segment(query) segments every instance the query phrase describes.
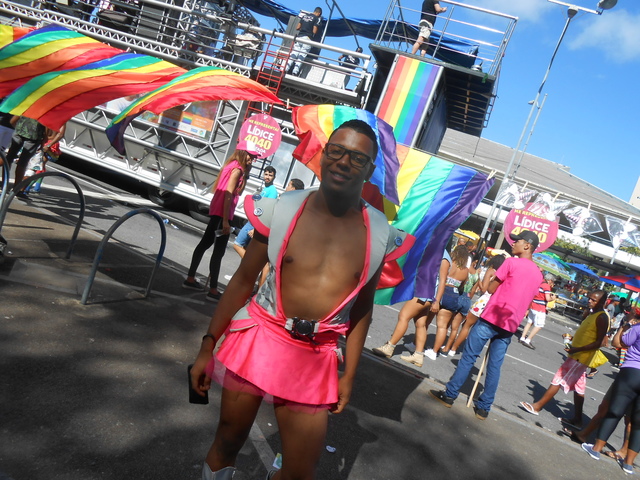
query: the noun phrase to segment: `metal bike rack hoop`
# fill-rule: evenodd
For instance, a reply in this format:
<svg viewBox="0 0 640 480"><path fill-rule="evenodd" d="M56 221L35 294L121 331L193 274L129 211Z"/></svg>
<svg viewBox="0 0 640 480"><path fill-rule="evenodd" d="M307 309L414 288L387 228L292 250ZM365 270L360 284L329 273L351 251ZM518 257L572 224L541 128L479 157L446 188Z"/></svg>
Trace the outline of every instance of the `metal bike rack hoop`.
<svg viewBox="0 0 640 480"><path fill-rule="evenodd" d="M158 222L161 232L161 242L159 251L145 293L145 299L149 295L156 272L162 260L166 244L166 229L163 220L157 212L149 208L140 208L127 213L118 219L105 234L98 247L88 279L82 296L81 303L86 305L100 261L107 243L117 228L127 220L132 217L138 214L147 213L154 217Z"/></svg>

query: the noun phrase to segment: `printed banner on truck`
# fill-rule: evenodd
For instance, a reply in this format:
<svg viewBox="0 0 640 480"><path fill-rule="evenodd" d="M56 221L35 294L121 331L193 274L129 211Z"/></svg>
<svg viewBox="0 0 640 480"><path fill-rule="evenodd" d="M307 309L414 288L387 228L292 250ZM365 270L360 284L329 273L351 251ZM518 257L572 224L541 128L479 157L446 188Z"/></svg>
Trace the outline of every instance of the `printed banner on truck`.
<svg viewBox="0 0 640 480"><path fill-rule="evenodd" d="M504 233L506 239L511 246L514 242L510 239L510 234L517 234L524 230L531 230L539 236L540 244L535 252L540 252L549 248L556 240L558 233L558 222L546 218L531 212L525 209L517 209L513 208L508 214L504 222ZM533 204L529 203L526 208Z"/></svg>
<svg viewBox="0 0 640 480"><path fill-rule="evenodd" d="M219 103L218 101L203 101L199 102L193 102L166 110L159 115L146 111L140 116L141 119L161 125L173 131L207 140L211 138L214 128L214 120L217 114ZM143 95L132 95L116 99L108 102L101 106L116 113L120 113Z"/></svg>
<svg viewBox="0 0 640 480"><path fill-rule="evenodd" d="M282 134L280 126L274 118L265 114L254 114L243 123L240 131L238 147L240 149L258 152L260 158L266 158L274 154L277 150L281 142Z"/></svg>

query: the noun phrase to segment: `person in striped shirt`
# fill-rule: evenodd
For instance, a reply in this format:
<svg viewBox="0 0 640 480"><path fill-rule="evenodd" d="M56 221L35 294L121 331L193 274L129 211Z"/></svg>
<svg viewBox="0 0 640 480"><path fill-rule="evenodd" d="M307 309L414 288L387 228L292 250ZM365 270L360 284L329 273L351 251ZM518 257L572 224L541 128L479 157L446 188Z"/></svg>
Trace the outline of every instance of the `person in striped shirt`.
<svg viewBox="0 0 640 480"><path fill-rule="evenodd" d="M546 274L539 288L539 292L534 298L531 304L527 317L527 322L523 329L522 335L519 342L530 349L535 349L535 347L531 342L535 335L544 327L546 318L547 308L547 303L553 300L555 295L551 291L555 282L555 277L550 274ZM530 328L531 332L529 333Z"/></svg>

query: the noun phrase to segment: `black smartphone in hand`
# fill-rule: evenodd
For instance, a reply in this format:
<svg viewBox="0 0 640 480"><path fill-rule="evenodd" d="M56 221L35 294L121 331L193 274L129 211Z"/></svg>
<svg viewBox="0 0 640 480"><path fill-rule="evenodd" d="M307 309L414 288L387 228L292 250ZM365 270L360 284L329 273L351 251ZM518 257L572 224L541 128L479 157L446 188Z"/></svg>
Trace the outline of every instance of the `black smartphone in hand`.
<svg viewBox="0 0 640 480"><path fill-rule="evenodd" d="M191 381L191 377L190 373L193 365L188 365L187 371L188 375L189 400L189 403L196 404L201 404L205 405L209 403L208 391L206 391L204 396L199 395L192 387Z"/></svg>

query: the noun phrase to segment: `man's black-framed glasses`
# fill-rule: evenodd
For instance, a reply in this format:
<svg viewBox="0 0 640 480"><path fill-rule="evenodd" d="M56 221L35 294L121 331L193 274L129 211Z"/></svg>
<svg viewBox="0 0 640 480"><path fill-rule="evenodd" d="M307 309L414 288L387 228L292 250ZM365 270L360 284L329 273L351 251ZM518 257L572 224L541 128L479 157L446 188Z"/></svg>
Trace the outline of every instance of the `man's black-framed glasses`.
<svg viewBox="0 0 640 480"><path fill-rule="evenodd" d="M328 143L325 145L324 152L328 158L336 161L341 159L348 152L350 161L352 167L362 169L369 163L374 161L368 155L352 150L350 150L340 145L332 143Z"/></svg>

